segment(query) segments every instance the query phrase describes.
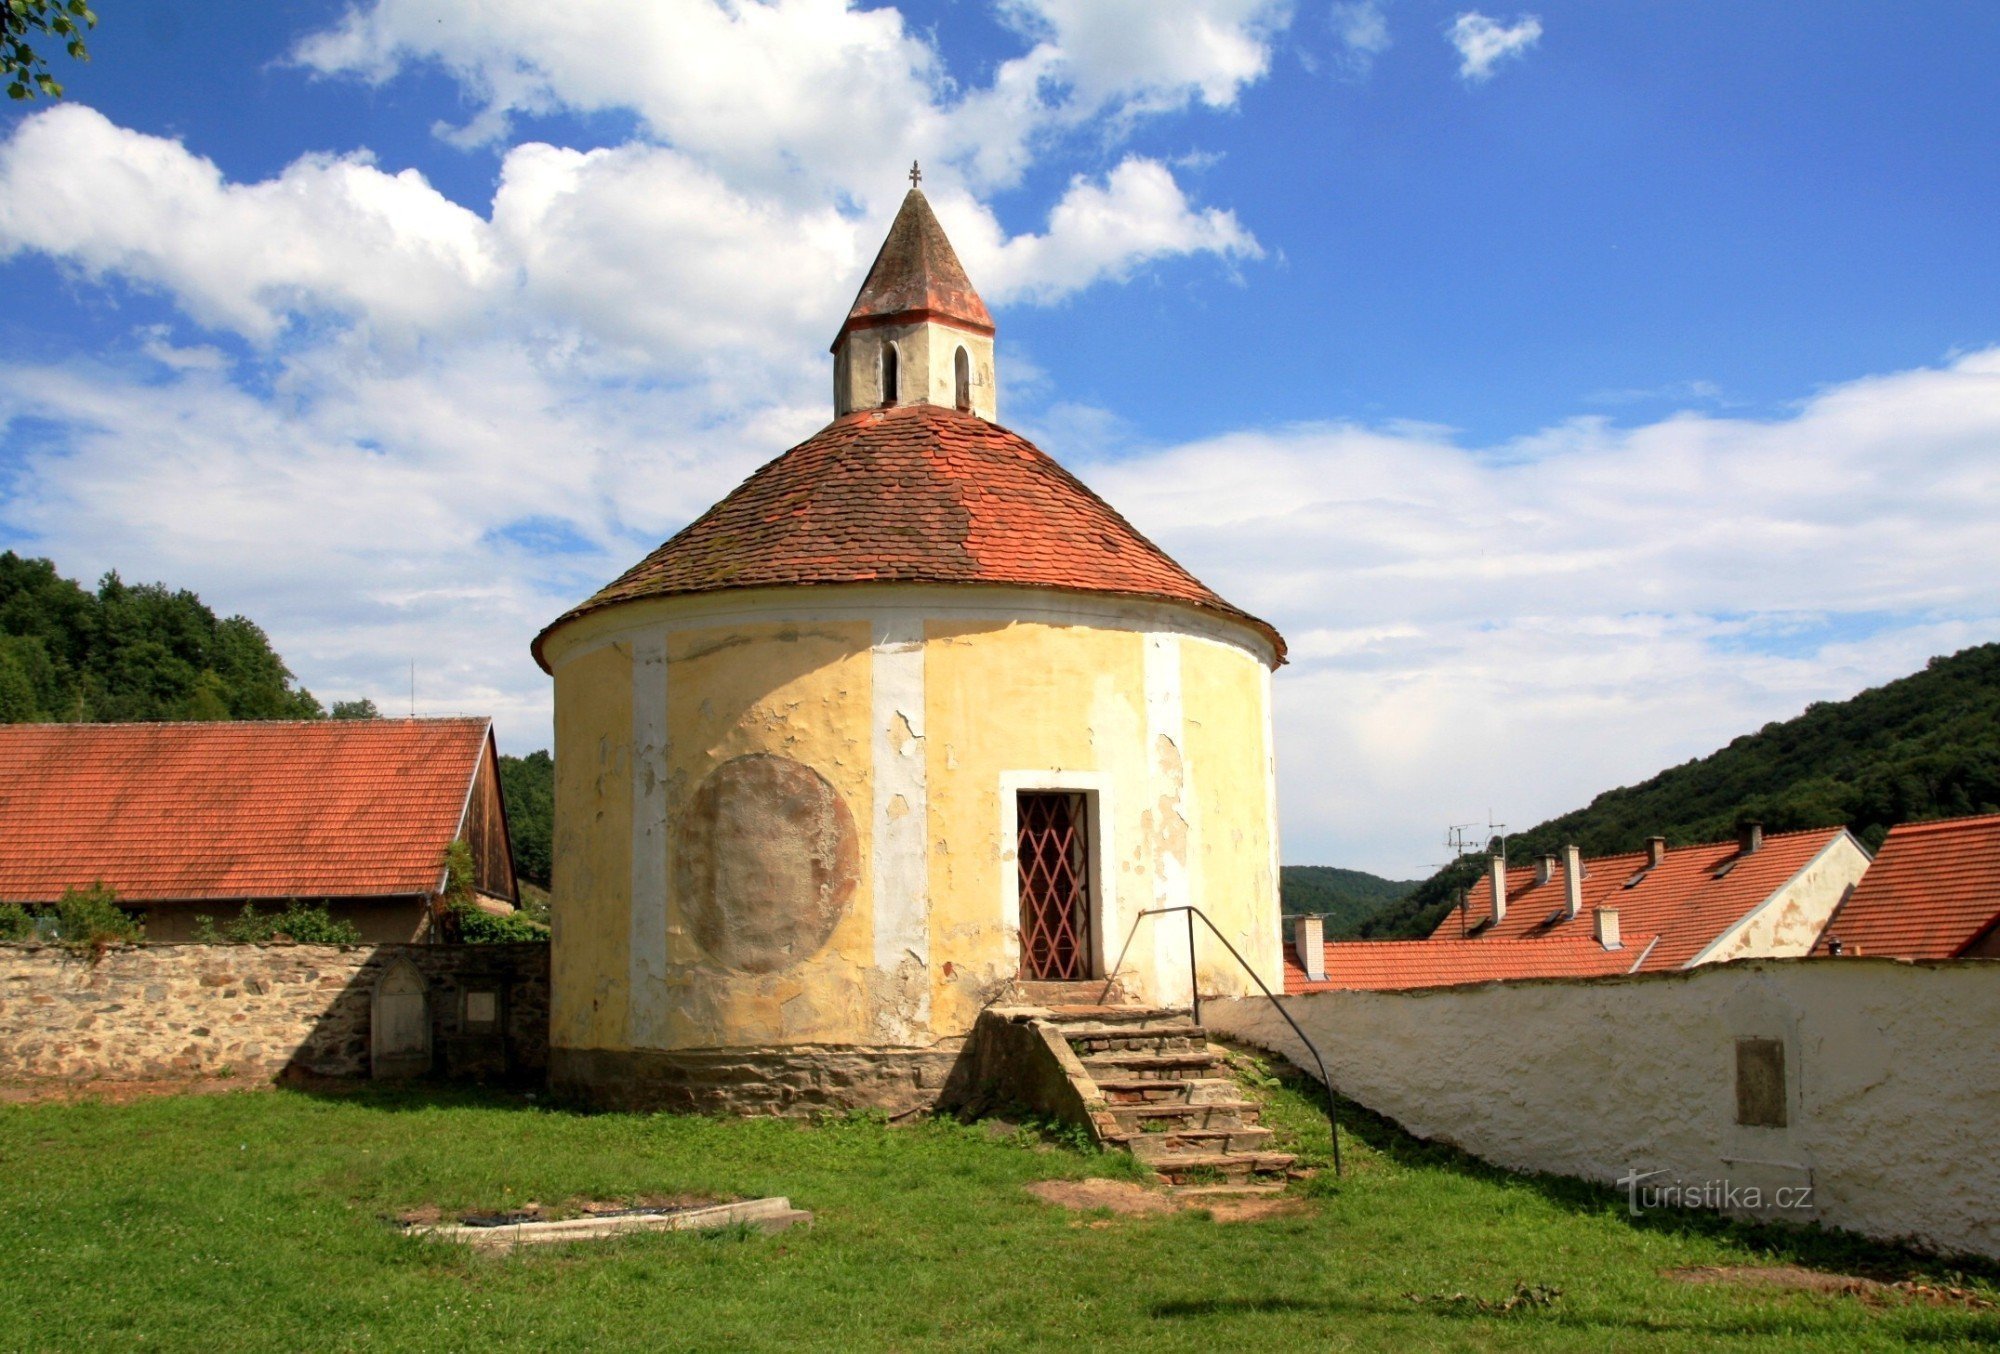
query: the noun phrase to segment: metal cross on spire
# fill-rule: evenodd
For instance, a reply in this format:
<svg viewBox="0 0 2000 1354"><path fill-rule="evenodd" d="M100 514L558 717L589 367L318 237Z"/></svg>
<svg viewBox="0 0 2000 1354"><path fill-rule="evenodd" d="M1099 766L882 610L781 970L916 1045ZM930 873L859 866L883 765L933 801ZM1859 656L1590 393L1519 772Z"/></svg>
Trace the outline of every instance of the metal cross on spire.
<svg viewBox="0 0 2000 1354"><path fill-rule="evenodd" d="M922 176L921 170L918 162L913 160L912 167L908 175L910 179L913 189L917 188L920 183Z"/></svg>

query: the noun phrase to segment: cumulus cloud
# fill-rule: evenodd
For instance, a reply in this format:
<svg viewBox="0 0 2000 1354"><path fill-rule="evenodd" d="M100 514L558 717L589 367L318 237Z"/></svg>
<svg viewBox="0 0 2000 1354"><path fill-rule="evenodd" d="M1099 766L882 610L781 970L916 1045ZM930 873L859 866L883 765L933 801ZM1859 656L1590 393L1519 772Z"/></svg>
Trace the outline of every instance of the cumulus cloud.
<svg viewBox="0 0 2000 1354"><path fill-rule="evenodd" d="M1447 821L1502 820L1522 827L1822 700L1907 673L1931 655L2000 636L2000 605L1984 582L2000 570L2000 483L1989 470L2000 432L2000 348L1937 367L1862 380L1821 392L1788 417L1765 421L1683 413L1628 429L1581 418L1497 447L1466 448L1435 432L1328 425L1252 431L1099 465L1085 477L1226 597L1272 619L1289 635L1295 662L1277 680L1281 741L1288 856L1411 871Z"/></svg>
<svg viewBox="0 0 2000 1354"><path fill-rule="evenodd" d="M1505 25L1474 10L1457 15L1446 36L1461 57L1460 76L1470 84L1490 79L1498 63L1521 56L1538 42L1542 34L1542 24L1536 15L1523 15L1510 25Z"/></svg>
<svg viewBox="0 0 2000 1354"><path fill-rule="evenodd" d="M1386 17L1379 0L1344 0L1331 6L1330 18L1339 47L1342 67L1354 75L1365 75L1372 67L1375 58L1388 49L1392 42Z"/></svg>
<svg viewBox="0 0 2000 1354"><path fill-rule="evenodd" d="M1271 41L1290 16L1287 0L1006 0L1000 17L1033 45L999 65L989 86L966 89L893 7L861 9L841 0L600 0L568 7L557 22L536 0L490 0L475 7L449 0L372 0L296 46L295 59L318 72L384 81L417 64L439 66L458 82L479 110L467 125L445 131L463 143L502 139L518 114L630 110L651 136L769 192L820 192L829 185L867 200L882 193L881 168L916 158L955 165L979 189L1012 184L1026 168L1039 134L1104 114L1125 120L1198 102L1224 108L1268 69Z"/></svg>
<svg viewBox="0 0 2000 1354"><path fill-rule="evenodd" d="M0 148L0 260L26 250L47 254L93 278L116 277L169 292L202 323L268 340L293 310L329 311L399 329L446 326L478 309L482 293L504 274L482 220L440 196L415 170L387 174L363 157L304 156L273 179L250 185L227 183L216 166L173 141L122 129L85 105L59 105L25 120Z"/></svg>

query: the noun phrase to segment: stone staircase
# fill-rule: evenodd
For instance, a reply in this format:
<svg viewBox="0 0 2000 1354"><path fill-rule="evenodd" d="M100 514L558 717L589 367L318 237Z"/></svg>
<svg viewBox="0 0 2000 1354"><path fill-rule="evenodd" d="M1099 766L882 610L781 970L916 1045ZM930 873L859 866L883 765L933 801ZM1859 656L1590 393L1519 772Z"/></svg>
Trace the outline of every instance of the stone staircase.
<svg viewBox="0 0 2000 1354"><path fill-rule="evenodd" d="M1009 1013L1036 1021L1070 1057L1063 1059L1070 1083L1089 1118L1092 1134L1104 1146L1126 1149L1179 1192L1242 1193L1282 1189L1295 1157L1271 1149L1272 1131L1260 1125L1261 1106L1245 1098L1220 1055L1211 1049L1206 1034L1185 1011L1126 1005L1067 1004Z"/></svg>

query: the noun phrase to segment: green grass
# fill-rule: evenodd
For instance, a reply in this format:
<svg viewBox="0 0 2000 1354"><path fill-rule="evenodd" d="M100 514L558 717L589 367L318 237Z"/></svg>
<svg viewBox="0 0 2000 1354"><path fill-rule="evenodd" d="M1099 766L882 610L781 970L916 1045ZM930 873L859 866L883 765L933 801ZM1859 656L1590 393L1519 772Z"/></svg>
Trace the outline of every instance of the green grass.
<svg viewBox="0 0 2000 1354"><path fill-rule="evenodd" d="M1224 1226L1199 1213L1137 1218L1080 1217L1031 1199L1021 1186L1048 1177L1134 1174L1129 1161L984 1127L574 1114L498 1093L361 1091L336 1095L277 1092L0 1108L0 1349L984 1349L1697 1348L1725 1338L1748 1347L1842 1349L2000 1339L1994 1315L1911 1303L1676 1283L1660 1271L1693 1264L1816 1263L1893 1278L1946 1271L1890 1249L1680 1216L1629 1221L1606 1190L1499 1173L1362 1119L1345 1140L1347 1179L1315 1178L1299 1215ZM816 1226L779 1235L647 1236L491 1257L400 1236L385 1219L420 1204L464 1209L668 1193L784 1194L817 1214ZM1325 1158L1324 1119L1290 1081L1272 1077L1271 1117L1310 1158ZM1544 1298L1493 1311L1525 1285Z"/></svg>

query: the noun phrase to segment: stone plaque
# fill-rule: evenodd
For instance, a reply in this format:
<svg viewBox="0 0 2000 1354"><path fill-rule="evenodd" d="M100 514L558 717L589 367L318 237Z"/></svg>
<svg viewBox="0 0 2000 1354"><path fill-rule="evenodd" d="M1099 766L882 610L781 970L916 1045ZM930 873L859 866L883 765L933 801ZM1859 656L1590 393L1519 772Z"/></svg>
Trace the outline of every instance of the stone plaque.
<svg viewBox="0 0 2000 1354"><path fill-rule="evenodd" d="M376 986L371 1007L371 1075L378 1078L398 1078L427 1074L432 1068L431 1028L425 979L406 958L399 958L391 964Z"/></svg>
<svg viewBox="0 0 2000 1354"><path fill-rule="evenodd" d="M1788 1116L1783 1040L1767 1038L1743 1038L1736 1041L1736 1083L1737 1123L1744 1126L1786 1127Z"/></svg>
<svg viewBox="0 0 2000 1354"><path fill-rule="evenodd" d="M489 1030L498 1023L498 993L489 990L469 991L465 994L464 1022L467 1029L476 1031Z"/></svg>
<svg viewBox="0 0 2000 1354"><path fill-rule="evenodd" d="M773 973L803 961L823 947L853 898L858 882L858 844L852 813L839 793L811 767L784 757L756 753L722 763L702 782L678 821L673 855L675 888L694 940L719 963L747 973Z"/></svg>

